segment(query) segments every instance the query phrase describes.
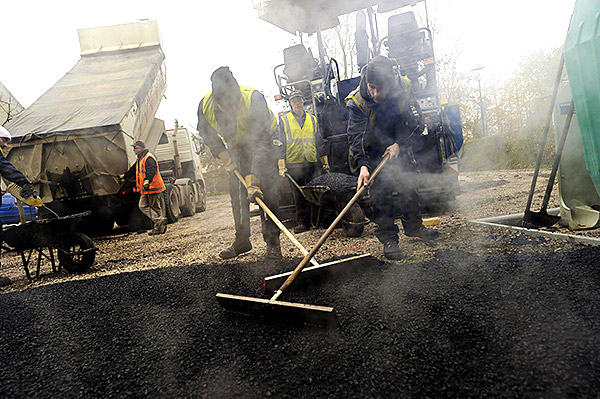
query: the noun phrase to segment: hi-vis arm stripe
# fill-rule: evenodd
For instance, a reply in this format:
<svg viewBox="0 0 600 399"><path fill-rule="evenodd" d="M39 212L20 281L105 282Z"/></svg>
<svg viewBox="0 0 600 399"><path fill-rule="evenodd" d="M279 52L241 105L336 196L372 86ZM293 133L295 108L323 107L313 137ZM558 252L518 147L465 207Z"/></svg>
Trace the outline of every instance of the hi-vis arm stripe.
<svg viewBox="0 0 600 399"><path fill-rule="evenodd" d="M155 192L162 191L163 188L165 188L165 185L162 185L162 186L155 188L143 189L146 191L151 192Z"/></svg>

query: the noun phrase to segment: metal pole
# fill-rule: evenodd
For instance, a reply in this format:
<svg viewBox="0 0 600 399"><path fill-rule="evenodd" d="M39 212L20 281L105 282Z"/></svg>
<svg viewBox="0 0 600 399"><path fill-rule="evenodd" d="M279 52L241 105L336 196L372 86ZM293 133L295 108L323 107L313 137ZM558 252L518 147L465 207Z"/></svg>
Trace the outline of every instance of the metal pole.
<svg viewBox="0 0 600 399"><path fill-rule="evenodd" d="M367 7L367 12L369 23L371 34L371 38L373 49L372 53L373 57L376 56L375 52L377 48L377 44L378 38L375 31L373 23L373 11L372 7ZM369 59L371 58L370 56Z"/></svg>
<svg viewBox="0 0 600 399"><path fill-rule="evenodd" d="M326 73L325 56L325 52L322 39L322 35L321 22L319 19L317 22L317 40L318 44L319 58L323 72L323 77L324 77Z"/></svg>
<svg viewBox="0 0 600 399"><path fill-rule="evenodd" d="M431 32L430 28L428 12L427 4L427 0L424 0L424 4L425 8L426 16L427 29ZM433 34L432 35L433 37Z"/></svg>
<svg viewBox="0 0 600 399"><path fill-rule="evenodd" d="M481 123L482 129L482 138L485 137L485 128L484 113L482 96L481 85L481 77L479 73L478 74L479 93L480 101Z"/></svg>

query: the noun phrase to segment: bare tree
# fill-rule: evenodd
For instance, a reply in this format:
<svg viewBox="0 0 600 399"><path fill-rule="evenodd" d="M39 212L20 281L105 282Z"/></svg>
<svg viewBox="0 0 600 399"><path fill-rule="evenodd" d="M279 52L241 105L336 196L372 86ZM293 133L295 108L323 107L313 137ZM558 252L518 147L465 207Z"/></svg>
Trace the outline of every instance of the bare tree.
<svg viewBox="0 0 600 399"><path fill-rule="evenodd" d="M323 44L328 55L336 60L340 66L340 79L347 79L352 77L355 72L356 58L356 46L354 38L355 25L354 14L343 15L339 17L340 21L339 25L323 33Z"/></svg>
<svg viewBox="0 0 600 399"><path fill-rule="evenodd" d="M20 103L16 100L4 85L0 82L0 125L4 125L13 118L24 109Z"/></svg>

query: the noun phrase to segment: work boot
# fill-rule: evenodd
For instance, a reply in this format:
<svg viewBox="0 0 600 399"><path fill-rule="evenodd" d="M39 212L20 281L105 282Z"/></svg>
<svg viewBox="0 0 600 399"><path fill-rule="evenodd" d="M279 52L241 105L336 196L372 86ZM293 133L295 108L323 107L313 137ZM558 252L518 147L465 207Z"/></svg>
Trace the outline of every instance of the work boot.
<svg viewBox="0 0 600 399"><path fill-rule="evenodd" d="M161 218L159 222L160 224L160 234L164 234L167 230L167 219L163 217L164 218Z"/></svg>
<svg viewBox="0 0 600 399"><path fill-rule="evenodd" d="M300 223L302 224L298 224L294 229L294 233L298 234L309 230L309 228L306 224Z"/></svg>
<svg viewBox="0 0 600 399"><path fill-rule="evenodd" d="M437 230L425 227L426 226L421 225L421 226L414 230L405 230L405 234L410 237L418 237L424 240L428 241L433 240L439 237L439 233Z"/></svg>
<svg viewBox="0 0 600 399"><path fill-rule="evenodd" d="M0 287L2 287L10 285L12 282L10 278L4 276L0 276Z"/></svg>
<svg viewBox="0 0 600 399"><path fill-rule="evenodd" d="M223 259L228 259L233 258L243 253L250 251L253 248L249 240L240 243L236 242L231 246L221 251L218 255Z"/></svg>
<svg viewBox="0 0 600 399"><path fill-rule="evenodd" d="M281 249L280 244L272 245L268 244L266 252L263 258L264 261L272 261L281 260L282 258Z"/></svg>
<svg viewBox="0 0 600 399"><path fill-rule="evenodd" d="M397 242L395 241L389 241L384 244L384 257L391 260L398 260L402 259L402 252L399 247Z"/></svg>

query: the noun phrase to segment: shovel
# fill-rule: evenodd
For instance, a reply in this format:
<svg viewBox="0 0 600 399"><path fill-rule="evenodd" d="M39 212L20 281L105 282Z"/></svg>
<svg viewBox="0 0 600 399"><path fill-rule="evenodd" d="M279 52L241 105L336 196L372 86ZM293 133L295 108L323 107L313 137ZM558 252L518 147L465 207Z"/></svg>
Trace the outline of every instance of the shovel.
<svg viewBox="0 0 600 399"><path fill-rule="evenodd" d="M549 227L560 221L560 216L548 215L547 208L554 181L558 168L564 145L574 111L574 105L572 100L567 116L562 134L560 138L554 162L540 211L536 212L531 210L531 206L538 176L542 161L548 133L552 119L553 110L556 99L564 65L564 56L561 56L552 95L548 113L537 158L536 166L530 189L527 203L522 223L524 227L534 228L539 227Z"/></svg>
<svg viewBox="0 0 600 399"><path fill-rule="evenodd" d="M530 211L529 206L524 215L523 222L523 227L549 227L557 223L562 218L559 216L551 215L547 213L547 208L556 175L559 167L562 154L574 112L574 103L572 99L570 105L566 118L562 133L561 134L557 148L554 161L540 211L536 212Z"/></svg>
<svg viewBox="0 0 600 399"><path fill-rule="evenodd" d="M267 206L261 198L257 196L256 202L271 219L284 234L300 251L305 257L309 253L304 246L299 242L285 226ZM247 185L244 179L238 170L234 168L234 173L241 183L247 190ZM311 263L315 266L320 266L317 260L311 259Z"/></svg>
<svg viewBox="0 0 600 399"><path fill-rule="evenodd" d="M285 175L290 181L298 190L301 194L307 201L311 202L309 198L307 196L302 188L289 173L286 172Z"/></svg>
<svg viewBox="0 0 600 399"><path fill-rule="evenodd" d="M359 189L310 251L302 260L282 285L275 293L270 300L217 293L217 301L228 310L265 317L281 317L331 327L339 327L339 323L333 308L279 301L277 300L302 271L345 215L359 198L367 187L369 186L385 164L390 159L387 155L380 163L371 175L367 184Z"/></svg>

